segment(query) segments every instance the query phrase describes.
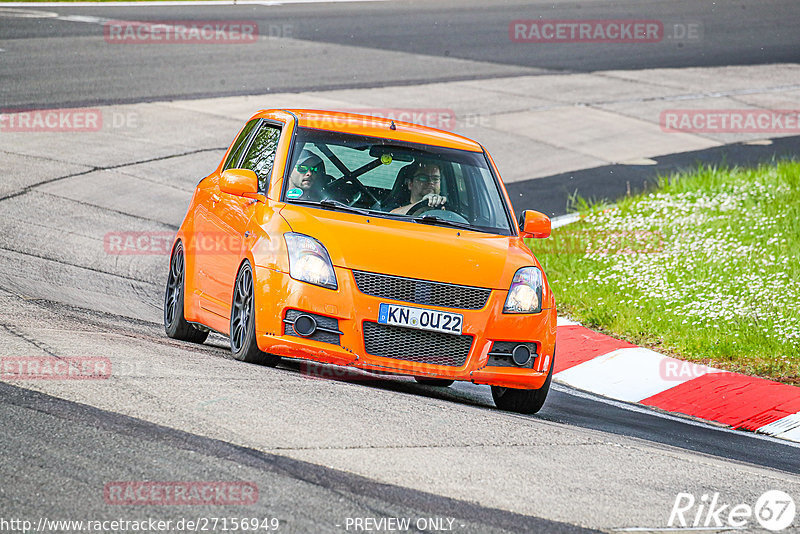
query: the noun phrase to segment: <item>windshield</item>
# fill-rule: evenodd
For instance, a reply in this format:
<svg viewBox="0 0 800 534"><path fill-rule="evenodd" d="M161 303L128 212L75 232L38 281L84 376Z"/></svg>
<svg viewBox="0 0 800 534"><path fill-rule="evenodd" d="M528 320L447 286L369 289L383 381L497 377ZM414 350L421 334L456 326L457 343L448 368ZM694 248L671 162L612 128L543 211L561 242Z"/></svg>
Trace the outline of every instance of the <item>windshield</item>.
<svg viewBox="0 0 800 534"><path fill-rule="evenodd" d="M508 211L483 153L465 151L327 131L298 128L282 199L288 202L309 203L328 209L363 212L372 215L406 219L413 222L459 227L480 231L511 235Z"/></svg>

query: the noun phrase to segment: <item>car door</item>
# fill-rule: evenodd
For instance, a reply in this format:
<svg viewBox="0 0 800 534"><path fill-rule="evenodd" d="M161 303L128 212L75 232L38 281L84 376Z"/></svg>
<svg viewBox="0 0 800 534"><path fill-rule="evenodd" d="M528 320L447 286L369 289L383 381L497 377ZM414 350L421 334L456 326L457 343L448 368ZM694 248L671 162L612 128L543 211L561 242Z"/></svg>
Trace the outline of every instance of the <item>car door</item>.
<svg viewBox="0 0 800 534"><path fill-rule="evenodd" d="M204 292L203 305L205 309L229 320L234 285L237 272L243 257L248 225L254 214L257 200L229 194L220 191L218 185L212 195L212 202L209 214L209 225L213 238L208 242L214 247L213 256L215 257L214 268L207 273L207 288ZM280 126L263 120L255 133L251 138L238 167L254 171L258 179L259 192L265 192L269 184L276 151L281 131Z"/></svg>
<svg viewBox="0 0 800 534"><path fill-rule="evenodd" d="M217 205L221 200L218 175L213 175L202 181L196 192L193 233L187 240L185 247L187 260L186 265L187 271L194 281L195 295L190 296L193 310L192 315L216 329L225 322L220 320L225 316L224 307L213 298L213 281L216 276L209 274L224 270L225 259L214 248L220 234L216 218L212 213L217 210ZM223 166L222 171L237 167L261 119L253 119L246 124L233 143Z"/></svg>

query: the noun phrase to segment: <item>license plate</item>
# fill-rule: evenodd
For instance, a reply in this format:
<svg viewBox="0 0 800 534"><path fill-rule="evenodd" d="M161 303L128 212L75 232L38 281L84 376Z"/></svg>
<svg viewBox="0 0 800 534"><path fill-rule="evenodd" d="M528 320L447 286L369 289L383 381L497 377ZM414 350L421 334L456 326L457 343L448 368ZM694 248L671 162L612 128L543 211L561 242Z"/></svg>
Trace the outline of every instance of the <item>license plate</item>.
<svg viewBox="0 0 800 534"><path fill-rule="evenodd" d="M457 335L462 333L463 316L459 314L391 304L380 303L378 323Z"/></svg>

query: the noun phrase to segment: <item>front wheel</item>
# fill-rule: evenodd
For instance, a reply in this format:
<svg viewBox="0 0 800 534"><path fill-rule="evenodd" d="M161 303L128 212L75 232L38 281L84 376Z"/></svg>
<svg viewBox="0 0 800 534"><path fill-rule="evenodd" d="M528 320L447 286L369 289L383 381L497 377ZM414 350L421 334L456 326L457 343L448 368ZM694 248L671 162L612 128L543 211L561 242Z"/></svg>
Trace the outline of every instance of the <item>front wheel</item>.
<svg viewBox="0 0 800 534"><path fill-rule="evenodd" d="M549 369L548 375L543 385L538 389L517 389L491 385L492 396L498 409L525 414L533 414L538 412L542 407L548 394L553 372L555 356L555 350Z"/></svg>
<svg viewBox="0 0 800 534"><path fill-rule="evenodd" d="M184 297L185 263L182 243L178 242L174 247L170 263L170 269L165 293L164 312L164 324L166 334L171 338L198 343L203 343L209 335L208 331L201 330L186 321L184 315Z"/></svg>
<svg viewBox="0 0 800 534"><path fill-rule="evenodd" d="M235 359L249 363L256 363L271 366L276 366L281 359L277 356L266 353L258 348L255 335L254 288L252 270L249 263L245 262L240 269L235 281L230 323L230 342L232 354Z"/></svg>

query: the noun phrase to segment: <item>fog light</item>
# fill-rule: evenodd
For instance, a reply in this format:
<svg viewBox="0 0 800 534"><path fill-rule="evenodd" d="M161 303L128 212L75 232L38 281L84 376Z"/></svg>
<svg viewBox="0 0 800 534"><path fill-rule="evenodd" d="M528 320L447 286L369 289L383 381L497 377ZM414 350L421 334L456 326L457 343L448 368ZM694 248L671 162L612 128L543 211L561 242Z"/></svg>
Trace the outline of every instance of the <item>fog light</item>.
<svg viewBox="0 0 800 534"><path fill-rule="evenodd" d="M526 345L521 344L516 346L513 350L512 355L512 359L514 363L518 366L523 366L527 364L530 360L531 355L530 350Z"/></svg>
<svg viewBox="0 0 800 534"><path fill-rule="evenodd" d="M294 329L297 334L301 336L306 337L310 336L316 331L317 325L316 320L312 317L308 315L299 315L295 320L293 324Z"/></svg>

